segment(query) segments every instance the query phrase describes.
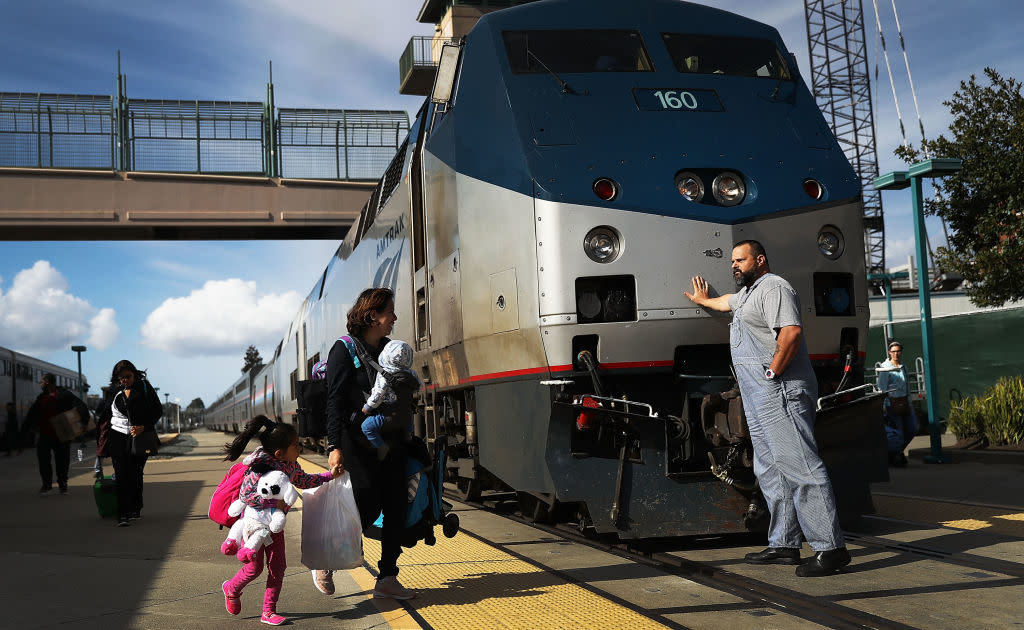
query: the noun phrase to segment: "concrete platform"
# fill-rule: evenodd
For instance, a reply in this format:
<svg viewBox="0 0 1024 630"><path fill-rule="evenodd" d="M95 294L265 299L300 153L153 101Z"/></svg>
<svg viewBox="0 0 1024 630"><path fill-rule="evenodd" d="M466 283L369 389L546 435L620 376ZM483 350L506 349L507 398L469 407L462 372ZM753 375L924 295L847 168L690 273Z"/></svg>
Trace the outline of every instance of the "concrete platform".
<svg viewBox="0 0 1024 630"><path fill-rule="evenodd" d="M237 619L225 613L219 585L239 568L236 560L218 553L224 534L206 516L208 497L228 466L216 453L228 436L202 431L182 434L147 465L144 517L125 529L97 516L92 496L92 457L73 463L70 496L40 495L34 451L0 459L0 469L8 476L7 507L0 516L5 541L0 551L4 568L0 592L3 628L203 629L257 627L265 577L261 577L242 594L243 613ZM343 628L722 628L823 628L776 604L688 579L590 546L572 543L498 515L456 505L464 530L454 539L439 538L434 548L421 544L400 556L401 580L421 596L405 604L370 598L374 576L365 568L335 574L336 595L324 596L313 588L308 570L298 562L302 509L290 512L286 533L290 563L278 609L294 626ZM742 563L743 553L761 548L756 536L683 540L674 553L724 571L770 584L803 599L873 616L877 627L958 628L1004 628L1022 624L1024 606L1024 474L1007 466L966 464L933 466L913 463L876 488L880 515L868 518L848 540L855 562L839 576L801 580L786 566L753 566ZM379 558L377 542L366 540L365 557L372 565ZM316 471L322 458L309 455L306 471ZM991 503L986 508L971 503L977 496Z"/></svg>
<svg viewBox="0 0 1024 630"><path fill-rule="evenodd" d="M209 498L229 465L216 454L226 436L204 431L182 434L146 464L143 518L122 529L111 519L99 519L92 494L92 444L88 444L83 462L72 461L69 495L37 495L40 483L34 448L10 457L0 456L0 471L6 479L5 508L0 514L2 576L0 580L0 627L25 629L74 628L78 630L156 629L213 630L224 628L258 627L266 573L242 593L242 614L237 618L226 614L219 586L239 569L238 560L221 555L218 548L226 533L206 517ZM299 563L300 512L290 515L286 530L289 563L278 610L296 625L350 629L387 628L389 618L399 627L410 615L395 604L369 599L372 581L365 569L337 575L335 597L326 597L313 588L309 571ZM414 622L404 627L420 627Z"/></svg>

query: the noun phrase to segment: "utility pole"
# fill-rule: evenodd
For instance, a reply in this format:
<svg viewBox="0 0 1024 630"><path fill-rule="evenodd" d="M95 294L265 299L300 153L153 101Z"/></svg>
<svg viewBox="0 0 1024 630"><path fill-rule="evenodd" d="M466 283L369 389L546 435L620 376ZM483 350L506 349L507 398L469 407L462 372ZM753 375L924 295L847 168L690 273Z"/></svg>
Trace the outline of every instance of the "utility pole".
<svg viewBox="0 0 1024 630"><path fill-rule="evenodd" d="M78 372L78 390L79 398L84 401L85 396L84 393L84 385L82 376L81 359L81 353L87 350L86 346L78 345L70 347L72 351L76 352L77 356Z"/></svg>

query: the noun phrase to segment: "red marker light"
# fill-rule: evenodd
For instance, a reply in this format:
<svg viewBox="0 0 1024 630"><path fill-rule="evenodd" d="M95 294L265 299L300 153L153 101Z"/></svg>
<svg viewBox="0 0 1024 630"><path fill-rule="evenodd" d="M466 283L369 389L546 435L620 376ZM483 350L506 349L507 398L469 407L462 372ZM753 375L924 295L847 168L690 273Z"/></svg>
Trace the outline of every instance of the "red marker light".
<svg viewBox="0 0 1024 630"><path fill-rule="evenodd" d="M608 178L598 178L593 184L593 189L596 195L601 199L605 201L611 201L618 195L618 185L612 180Z"/></svg>
<svg viewBox="0 0 1024 630"><path fill-rule="evenodd" d="M817 181L813 179L807 179L803 181L803 188L806 194L814 200L818 200L822 198L824 194L824 190L821 184Z"/></svg>
<svg viewBox="0 0 1024 630"><path fill-rule="evenodd" d="M597 424L597 418L595 413L588 411L582 411L578 416L576 423L577 429L582 431L594 428ZM580 402L580 405L589 409L596 409L600 407L600 403L589 396L584 396Z"/></svg>

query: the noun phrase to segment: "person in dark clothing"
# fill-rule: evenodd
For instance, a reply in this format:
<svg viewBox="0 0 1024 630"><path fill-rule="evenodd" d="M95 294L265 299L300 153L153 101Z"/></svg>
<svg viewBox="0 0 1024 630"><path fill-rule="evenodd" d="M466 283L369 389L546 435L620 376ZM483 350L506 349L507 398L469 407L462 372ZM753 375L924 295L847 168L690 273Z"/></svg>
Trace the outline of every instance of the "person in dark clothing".
<svg viewBox="0 0 1024 630"><path fill-rule="evenodd" d="M344 341L338 340L330 351L326 368L328 461L330 469L342 465L350 474L354 495L364 530L383 512L384 520L381 535L381 557L378 563L378 576L373 593L374 597L404 600L416 597L416 593L403 587L398 581L397 560L400 554L407 501L405 466L408 448L405 443L394 443L383 458L379 461L377 450L364 436L361 427L364 417L362 410L377 375L365 361L359 361L358 368ZM377 361L396 320L393 291L384 288L363 290L347 315L347 329L359 351ZM335 592L331 571L313 570L313 579L317 588L326 595Z"/></svg>
<svg viewBox="0 0 1024 630"><path fill-rule="evenodd" d="M118 527L127 526L130 521L140 518L143 505L143 472L148 456L147 452L133 453L132 446L134 439L149 431L155 432L155 423L162 415L163 409L155 390L145 378L145 373L140 371L128 360L121 360L113 367L110 386L98 411L101 436L106 437L97 455L111 457L114 470L118 501Z"/></svg>
<svg viewBox="0 0 1024 630"><path fill-rule="evenodd" d="M65 442L60 439L53 424L54 417L76 408L82 420L88 418L88 409L84 403L70 391L56 385L57 379L53 373L45 373L40 380L42 391L26 414L23 430L38 430L37 453L42 484L39 493L48 494L53 488L54 466L60 494L64 495L68 494L68 480L70 461L70 441Z"/></svg>
<svg viewBox="0 0 1024 630"><path fill-rule="evenodd" d="M3 438L4 447L6 451L6 455L9 456L16 447L19 456L23 451L21 435L17 418L17 410L16 405L12 402L7 402L5 406L6 418L5 430Z"/></svg>

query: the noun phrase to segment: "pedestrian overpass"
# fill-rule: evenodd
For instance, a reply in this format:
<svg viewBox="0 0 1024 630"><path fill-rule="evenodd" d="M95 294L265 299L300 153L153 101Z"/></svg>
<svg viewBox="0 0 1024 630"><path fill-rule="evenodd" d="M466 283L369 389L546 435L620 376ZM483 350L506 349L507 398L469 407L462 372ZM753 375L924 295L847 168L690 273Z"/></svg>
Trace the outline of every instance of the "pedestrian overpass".
<svg viewBox="0 0 1024 630"><path fill-rule="evenodd" d="M150 100L113 96L0 93L0 240L129 240L340 239L370 201L377 183L408 133L409 121L405 111L298 109L274 108L272 85L268 85L268 102Z"/></svg>

